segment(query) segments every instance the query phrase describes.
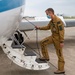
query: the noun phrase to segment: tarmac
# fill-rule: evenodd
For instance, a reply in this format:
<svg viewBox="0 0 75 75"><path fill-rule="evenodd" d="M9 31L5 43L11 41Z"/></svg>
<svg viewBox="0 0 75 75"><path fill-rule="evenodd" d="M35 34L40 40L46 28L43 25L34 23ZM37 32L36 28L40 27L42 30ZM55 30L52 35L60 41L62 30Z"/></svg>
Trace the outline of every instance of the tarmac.
<svg viewBox="0 0 75 75"><path fill-rule="evenodd" d="M48 45L48 49L50 57L50 61L49 62L50 68L46 70L42 71L35 71L27 70L23 68L22 68L15 64L9 59L8 58L4 53L2 49L0 47L0 75L55 75L54 72L55 71L57 70L57 58L55 49L53 45ZM64 41L65 45L63 49L63 52L65 60L65 71L66 71L65 75L75 75L75 27L67 27L69 28L65 28L65 43ZM34 30L30 31L26 31L27 34L30 39L29 40L26 36L25 41L26 45L27 44L26 46L28 50L32 50L27 46L28 44L32 49L33 47L34 51L38 52L38 50L36 44L36 31ZM48 29L48 31L40 31L39 29L38 34L38 42L46 37L51 35L51 33ZM59 75L64 75L62 74L61 74ZM39 47L40 49L40 44ZM37 55L38 57L38 54Z"/></svg>

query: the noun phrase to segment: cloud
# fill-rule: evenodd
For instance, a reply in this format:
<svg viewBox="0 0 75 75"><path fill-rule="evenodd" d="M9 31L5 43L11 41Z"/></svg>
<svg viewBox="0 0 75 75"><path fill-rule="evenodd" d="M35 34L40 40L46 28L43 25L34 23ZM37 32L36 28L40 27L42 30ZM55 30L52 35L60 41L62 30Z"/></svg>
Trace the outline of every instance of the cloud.
<svg viewBox="0 0 75 75"><path fill-rule="evenodd" d="M26 0L25 14L25 16L45 16L45 12L44 12L47 8L51 7L55 10L56 14L58 13L62 14L62 13L70 15L74 15L75 13L74 6L75 8L75 0L39 0L41 1L35 0Z"/></svg>

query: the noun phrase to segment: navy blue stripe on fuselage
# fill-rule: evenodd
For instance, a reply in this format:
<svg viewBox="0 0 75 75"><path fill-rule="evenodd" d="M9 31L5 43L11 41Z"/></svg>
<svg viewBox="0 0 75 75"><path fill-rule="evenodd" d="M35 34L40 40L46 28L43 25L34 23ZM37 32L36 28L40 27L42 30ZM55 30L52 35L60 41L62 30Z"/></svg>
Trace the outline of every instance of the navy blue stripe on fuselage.
<svg viewBox="0 0 75 75"><path fill-rule="evenodd" d="M21 6L25 4L25 0L0 0L0 12L2 12L10 10Z"/></svg>

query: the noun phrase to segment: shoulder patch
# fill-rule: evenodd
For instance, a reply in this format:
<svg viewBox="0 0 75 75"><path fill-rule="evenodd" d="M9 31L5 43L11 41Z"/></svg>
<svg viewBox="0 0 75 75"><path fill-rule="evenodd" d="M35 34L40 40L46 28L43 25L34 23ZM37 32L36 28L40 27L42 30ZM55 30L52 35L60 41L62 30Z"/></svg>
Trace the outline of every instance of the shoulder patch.
<svg viewBox="0 0 75 75"><path fill-rule="evenodd" d="M60 24L62 22L58 21L57 24Z"/></svg>
<svg viewBox="0 0 75 75"><path fill-rule="evenodd" d="M62 26L59 26L59 29L60 31L63 30Z"/></svg>

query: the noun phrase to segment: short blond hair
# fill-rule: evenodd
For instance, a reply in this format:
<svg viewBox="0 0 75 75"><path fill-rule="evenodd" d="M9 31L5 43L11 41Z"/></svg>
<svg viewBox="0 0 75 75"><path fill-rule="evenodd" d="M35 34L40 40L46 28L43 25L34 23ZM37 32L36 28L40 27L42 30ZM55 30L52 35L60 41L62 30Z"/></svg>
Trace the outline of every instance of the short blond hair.
<svg viewBox="0 0 75 75"><path fill-rule="evenodd" d="M53 8L49 8L45 10L49 12L50 10L54 15L54 9Z"/></svg>

